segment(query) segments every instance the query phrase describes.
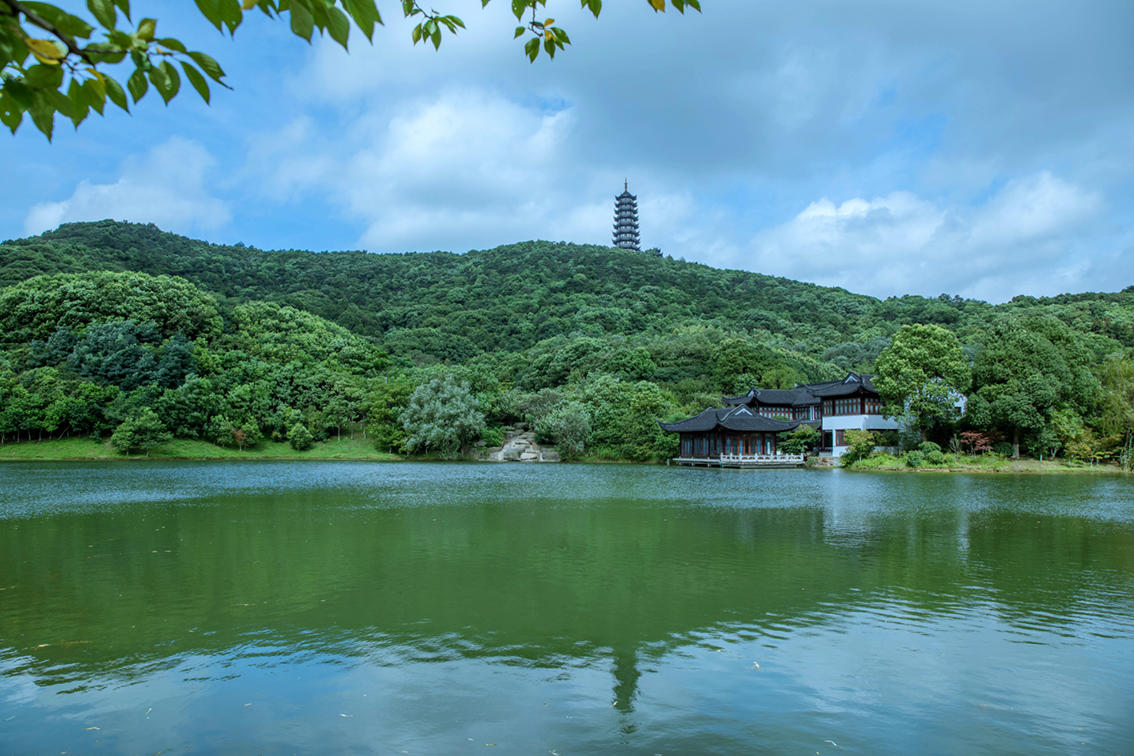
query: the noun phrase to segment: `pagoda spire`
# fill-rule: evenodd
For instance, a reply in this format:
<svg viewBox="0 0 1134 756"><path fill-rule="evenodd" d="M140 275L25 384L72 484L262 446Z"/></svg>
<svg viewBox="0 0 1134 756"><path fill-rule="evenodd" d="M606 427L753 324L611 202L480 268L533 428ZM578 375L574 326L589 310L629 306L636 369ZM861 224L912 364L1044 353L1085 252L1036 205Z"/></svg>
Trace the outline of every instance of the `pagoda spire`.
<svg viewBox="0 0 1134 756"><path fill-rule="evenodd" d="M625 249L640 250L639 229L636 196L629 193L628 188L628 178L624 182L624 192L616 197L613 238L613 246Z"/></svg>

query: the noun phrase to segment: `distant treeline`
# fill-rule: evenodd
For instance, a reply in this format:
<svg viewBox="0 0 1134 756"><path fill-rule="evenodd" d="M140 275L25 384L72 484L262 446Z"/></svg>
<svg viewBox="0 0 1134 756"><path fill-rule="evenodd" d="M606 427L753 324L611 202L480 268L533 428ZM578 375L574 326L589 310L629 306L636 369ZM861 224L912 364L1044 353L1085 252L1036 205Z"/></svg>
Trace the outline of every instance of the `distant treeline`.
<svg viewBox="0 0 1134 756"><path fill-rule="evenodd" d="M575 453L632 459L662 458L672 452L673 439L659 432L656 419L677 419L719 402L720 394L842 377L847 370L873 372L875 360L901 326L915 323L938 324L955 334L972 362L1002 333L1023 329L1048 344L1035 352L1062 364L1026 368L1074 378L1025 433L1024 446L1042 454L1089 445L1093 455L1119 448L1125 421L1114 417L1134 341L1134 286L1118 293L1016 299L1000 306L952 297L876 299L833 288L604 247L533 241L460 255L273 252L194 241L145 225L104 222L67 225L41 236L0 244L0 355L0 436L7 440L66 435L110 436L125 422L154 414L167 433L241 446L259 439L366 433L385 449L454 453L480 439L492 444L505 426L522 420ZM987 416L981 430L995 435L1009 432ZM990 385L995 379L986 366L973 373Z"/></svg>

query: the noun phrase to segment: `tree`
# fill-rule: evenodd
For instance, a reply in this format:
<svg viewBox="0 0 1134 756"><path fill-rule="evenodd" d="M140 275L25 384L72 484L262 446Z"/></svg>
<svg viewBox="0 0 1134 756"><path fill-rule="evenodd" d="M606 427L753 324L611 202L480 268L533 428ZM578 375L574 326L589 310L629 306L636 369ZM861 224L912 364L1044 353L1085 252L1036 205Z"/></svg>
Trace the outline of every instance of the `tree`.
<svg viewBox="0 0 1134 756"><path fill-rule="evenodd" d="M292 448L298 451L305 451L311 448L314 443L314 439L312 435L305 425L301 422L296 422L288 432L287 437L289 443Z"/></svg>
<svg viewBox="0 0 1134 756"><path fill-rule="evenodd" d="M128 418L119 425L112 435L110 440L111 444L119 453L126 454L145 452L147 457L151 449L169 441L172 437L156 414L152 409L146 408L139 414Z"/></svg>
<svg viewBox="0 0 1134 756"><path fill-rule="evenodd" d="M890 345L879 354L876 363L876 374L873 383L883 401L883 411L894 418L908 413L919 429L924 442L928 429L939 423L955 419L960 414L955 404L969 388L971 377L968 362L955 335L939 326L915 324L903 326L895 335Z"/></svg>
<svg viewBox="0 0 1134 756"><path fill-rule="evenodd" d="M181 87L181 71L205 103L211 99L209 80L226 88L224 69L206 53L188 50L176 37L157 36L157 18L143 18L133 24L129 0L88 0L85 18L68 12L54 4L27 0L0 0L0 121L15 133L27 112L35 126L50 139L56 112L70 118L77 128L92 110L102 115L107 101L128 112L131 98L136 105L152 85L167 105ZM199 11L219 30L233 34L243 21L245 12L255 8L270 17L287 16L292 33L310 42L316 29L346 49L352 27L359 29L372 43L375 26L383 23L376 0L196 0ZM547 6L547 0L512 0L512 10L520 25L515 27L514 38L525 37L524 52L533 63L542 49L550 57L570 43L569 35L550 18L539 20L536 9ZM424 9L415 0L401 0L402 14L415 23L410 33L414 43L425 42L439 48L444 30L452 34L466 25L459 17ZM700 11L700 0L670 0L670 5L682 14L687 6ZM603 0L580 0L581 6L599 17ZM133 68L124 85L111 74L124 75L120 67L128 58ZM655 11L665 11L667 0L646 0Z"/></svg>
<svg viewBox="0 0 1134 756"><path fill-rule="evenodd" d="M970 420L975 427L998 426L1012 433L1013 458L1019 458L1021 434L1036 434L1043 430L1060 401L1060 394L1071 381L1071 374L1058 350L1045 338L1029 330L1020 322L1004 321L990 329L986 343L975 359L973 369L974 392L968 405Z"/></svg>
<svg viewBox="0 0 1134 756"><path fill-rule="evenodd" d="M842 456L841 462L843 466L849 466L858 460L868 458L876 445L876 437L872 432L864 430L846 430L845 435L845 440L849 448Z"/></svg>
<svg viewBox="0 0 1134 756"><path fill-rule="evenodd" d="M583 451L591 430L590 416L583 405L574 401L566 401L539 418L534 425L537 441L553 443L564 459L578 457Z"/></svg>
<svg viewBox="0 0 1134 756"><path fill-rule="evenodd" d="M820 437L820 431L811 425L801 424L785 436L784 440L780 444L781 451L788 454L803 454L809 452L818 444Z"/></svg>
<svg viewBox="0 0 1134 756"><path fill-rule="evenodd" d="M435 452L446 458L454 458L479 437L485 426L484 417L467 383L456 381L451 375L436 375L415 389L401 415L402 426L406 434L405 447L410 452Z"/></svg>

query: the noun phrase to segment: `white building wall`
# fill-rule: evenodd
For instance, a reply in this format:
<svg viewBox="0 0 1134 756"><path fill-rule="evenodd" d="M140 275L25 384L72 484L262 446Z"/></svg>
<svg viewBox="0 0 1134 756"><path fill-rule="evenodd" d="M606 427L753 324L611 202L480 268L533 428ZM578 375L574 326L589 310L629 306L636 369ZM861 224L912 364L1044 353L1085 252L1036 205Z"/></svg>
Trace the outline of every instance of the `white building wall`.
<svg viewBox="0 0 1134 756"><path fill-rule="evenodd" d="M879 415L858 414L860 415L851 415L825 416L822 421L821 430L833 432L837 430L868 430L872 431L893 430L898 430L900 426L897 419ZM832 445L831 457L841 457L850 447L845 445L838 446Z"/></svg>

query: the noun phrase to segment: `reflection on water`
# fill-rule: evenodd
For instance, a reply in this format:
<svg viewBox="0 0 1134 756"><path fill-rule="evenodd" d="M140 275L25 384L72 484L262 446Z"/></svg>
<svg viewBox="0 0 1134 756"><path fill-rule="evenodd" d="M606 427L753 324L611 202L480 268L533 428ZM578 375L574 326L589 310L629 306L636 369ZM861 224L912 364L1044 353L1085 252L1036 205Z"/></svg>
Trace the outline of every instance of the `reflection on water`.
<svg viewBox="0 0 1134 756"><path fill-rule="evenodd" d="M1066 752L1071 749L1129 751L1134 734L1134 495L1128 478L855 474L803 471L750 472L637 467L288 463L20 464L0 466L0 712L0 751L349 750L432 753L492 747L513 752L937 751Z"/></svg>

